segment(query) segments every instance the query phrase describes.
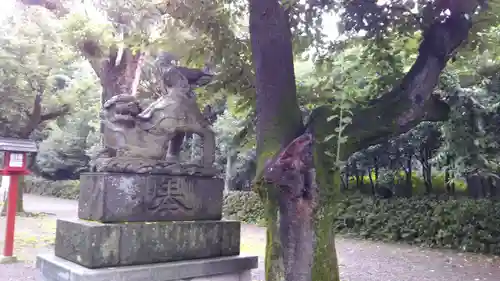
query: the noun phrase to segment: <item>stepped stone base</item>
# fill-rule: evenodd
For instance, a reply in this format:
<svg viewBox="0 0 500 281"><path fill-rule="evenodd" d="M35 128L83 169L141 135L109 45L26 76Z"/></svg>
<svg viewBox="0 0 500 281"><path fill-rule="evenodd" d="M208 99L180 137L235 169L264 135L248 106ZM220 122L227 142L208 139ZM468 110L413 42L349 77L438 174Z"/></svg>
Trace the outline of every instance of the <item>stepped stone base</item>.
<svg viewBox="0 0 500 281"><path fill-rule="evenodd" d="M78 215L80 219L104 222L182 221L203 220L218 220L222 219L223 189L224 184L222 179L206 176L197 176L193 175L179 176L156 174L99 173L83 173L80 178L79 210Z"/></svg>
<svg viewBox="0 0 500 281"><path fill-rule="evenodd" d="M151 223L123 223L109 224L73 219L58 219L55 244L55 256L62 258L88 268L99 268L119 266L148 264L175 261L239 255L240 245L240 222L234 221L157 222Z"/></svg>
<svg viewBox="0 0 500 281"><path fill-rule="evenodd" d="M43 280L48 281L154 281L251 281L251 277L250 270L258 267L257 257L247 257L239 256L175 262L148 265L130 266L114 268L89 269L57 257L51 253L37 256L37 267L42 273Z"/></svg>

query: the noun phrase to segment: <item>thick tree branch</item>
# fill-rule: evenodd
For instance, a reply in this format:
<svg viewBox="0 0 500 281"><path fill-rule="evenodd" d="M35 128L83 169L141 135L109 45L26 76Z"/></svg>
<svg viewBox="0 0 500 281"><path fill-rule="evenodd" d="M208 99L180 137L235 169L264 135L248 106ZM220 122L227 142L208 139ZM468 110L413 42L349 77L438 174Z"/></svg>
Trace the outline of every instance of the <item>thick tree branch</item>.
<svg viewBox="0 0 500 281"><path fill-rule="evenodd" d="M65 8L61 1L57 0L18 0L22 3L26 5L35 6L39 6L44 8L54 13L59 16L63 16L69 13L69 9Z"/></svg>
<svg viewBox="0 0 500 281"><path fill-rule="evenodd" d="M45 113L42 113L42 104L41 106L42 98L42 94L40 93L36 95L34 100L33 109L30 113L27 113L29 120L26 126L21 130L20 137L23 138L28 138L33 131L43 122L54 119L58 117L62 116L68 113L71 107L67 104L64 104L56 110Z"/></svg>
<svg viewBox="0 0 500 281"><path fill-rule="evenodd" d="M35 97L34 102L33 109L32 111L29 115L29 120L27 126L22 129L21 133L21 137L26 138L28 138L32 131L35 130L36 126L40 123L41 113L41 109L42 93L39 92Z"/></svg>
<svg viewBox="0 0 500 281"><path fill-rule="evenodd" d="M40 122L43 122L55 119L68 113L69 113L70 109L70 106L67 104L63 104L61 107L56 110L45 113L40 116Z"/></svg>
<svg viewBox="0 0 500 281"><path fill-rule="evenodd" d="M345 158L349 154L410 130L420 122L426 120L432 121L445 120L449 112L449 107L438 96L433 95L434 89L438 82L440 74L457 49L467 38L471 25L470 16L475 9L474 5L469 12L461 10L457 13L452 13L450 17L443 22L435 22L425 33L419 49L419 54L413 66L396 88L377 99L370 102L366 105L360 105L352 110L353 120L345 129L343 133L348 139L345 150L340 158ZM328 124L323 119L335 114L329 107L323 106L314 110L310 123L313 130L322 137L335 134L334 129L338 126L332 122ZM325 126L330 128L325 131Z"/></svg>

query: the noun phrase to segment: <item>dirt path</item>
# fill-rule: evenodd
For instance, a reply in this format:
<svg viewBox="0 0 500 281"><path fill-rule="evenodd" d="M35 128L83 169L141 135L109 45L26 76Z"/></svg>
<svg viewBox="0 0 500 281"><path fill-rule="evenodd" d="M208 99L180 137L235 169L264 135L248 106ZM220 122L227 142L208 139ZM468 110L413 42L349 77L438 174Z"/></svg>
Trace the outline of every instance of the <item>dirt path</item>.
<svg viewBox="0 0 500 281"><path fill-rule="evenodd" d="M337 239L337 250L339 254L342 281L488 281L500 281L500 259L470 254L460 254L449 251L437 251L412 247L404 245L397 245L347 239ZM24 262L11 265L0 265L0 281L20 281L29 280L42 281L32 263L37 253L51 250L51 246L54 236L55 222L56 216L63 217L76 217L76 201L27 195L25 201L26 210L32 212L47 212L55 215L36 218L18 218L16 235L17 241L16 252ZM259 227L244 224L242 228L242 252L251 255L263 255L265 240L265 230ZM253 281L263 281L263 258L260 258L260 267L253 272ZM2 244L5 220L0 217L0 244Z"/></svg>

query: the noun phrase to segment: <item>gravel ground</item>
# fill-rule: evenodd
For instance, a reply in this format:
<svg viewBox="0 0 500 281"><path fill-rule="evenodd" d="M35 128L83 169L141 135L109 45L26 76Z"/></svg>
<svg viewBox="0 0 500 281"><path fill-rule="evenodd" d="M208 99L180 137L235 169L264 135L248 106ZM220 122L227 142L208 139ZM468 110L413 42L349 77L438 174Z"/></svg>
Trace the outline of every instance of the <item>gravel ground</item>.
<svg viewBox="0 0 500 281"><path fill-rule="evenodd" d="M462 254L449 251L438 251L413 247L405 245L386 244L382 243L341 238L337 240L337 248L339 255L341 275L342 281L496 281L500 280L500 258L469 254ZM25 262L8 265L0 265L0 281L21 281L28 280L43 281L34 267L33 260L37 253L50 250L50 243L38 248L32 246L29 241L35 238L30 238L21 245L16 253L22 253L21 257ZM62 217L71 217L76 215L76 201L27 195L25 201L26 210L32 212L46 212ZM31 234L32 237L42 237L44 232L49 233L54 226L55 216L50 216L44 218L18 218L16 226L24 236ZM265 230L259 227L244 224L242 228L242 237L244 253L248 247L251 254L261 253L265 240ZM259 268L253 271L253 281L263 281L263 258L259 257ZM0 245L3 237L4 219L0 217ZM43 221L43 223L33 223L35 219Z"/></svg>

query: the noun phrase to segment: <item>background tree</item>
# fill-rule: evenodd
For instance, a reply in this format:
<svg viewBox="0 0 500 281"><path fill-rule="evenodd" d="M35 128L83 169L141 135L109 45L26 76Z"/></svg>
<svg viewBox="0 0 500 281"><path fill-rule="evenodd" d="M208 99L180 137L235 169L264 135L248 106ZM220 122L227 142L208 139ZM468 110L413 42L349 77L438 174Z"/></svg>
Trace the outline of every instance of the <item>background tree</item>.
<svg viewBox="0 0 500 281"><path fill-rule="evenodd" d="M61 51L61 45L57 40L56 30L51 29L51 23L39 21L31 15L15 13L4 20L0 32L0 63L2 64L0 94L1 113L0 118L0 135L5 137L28 138L38 138L47 121L58 118L68 113L70 109L69 104L64 102L61 97L62 92L67 86L70 79L67 75L70 70L67 65L74 57L73 53ZM17 208L19 212L23 213L22 194L24 183L24 178L20 176L20 184ZM6 201L2 210L6 210ZM53 56L57 52L61 56Z"/></svg>
<svg viewBox="0 0 500 281"><path fill-rule="evenodd" d="M72 112L64 117L54 122L49 123L47 127L48 135L40 144L39 151L36 158L36 173L49 180L75 180L79 179L80 173L88 171L88 166L91 156L97 151L99 144L99 108L100 101L99 88L96 80L91 71L82 67L76 75L74 82L67 87L64 94L65 100L72 105Z"/></svg>

